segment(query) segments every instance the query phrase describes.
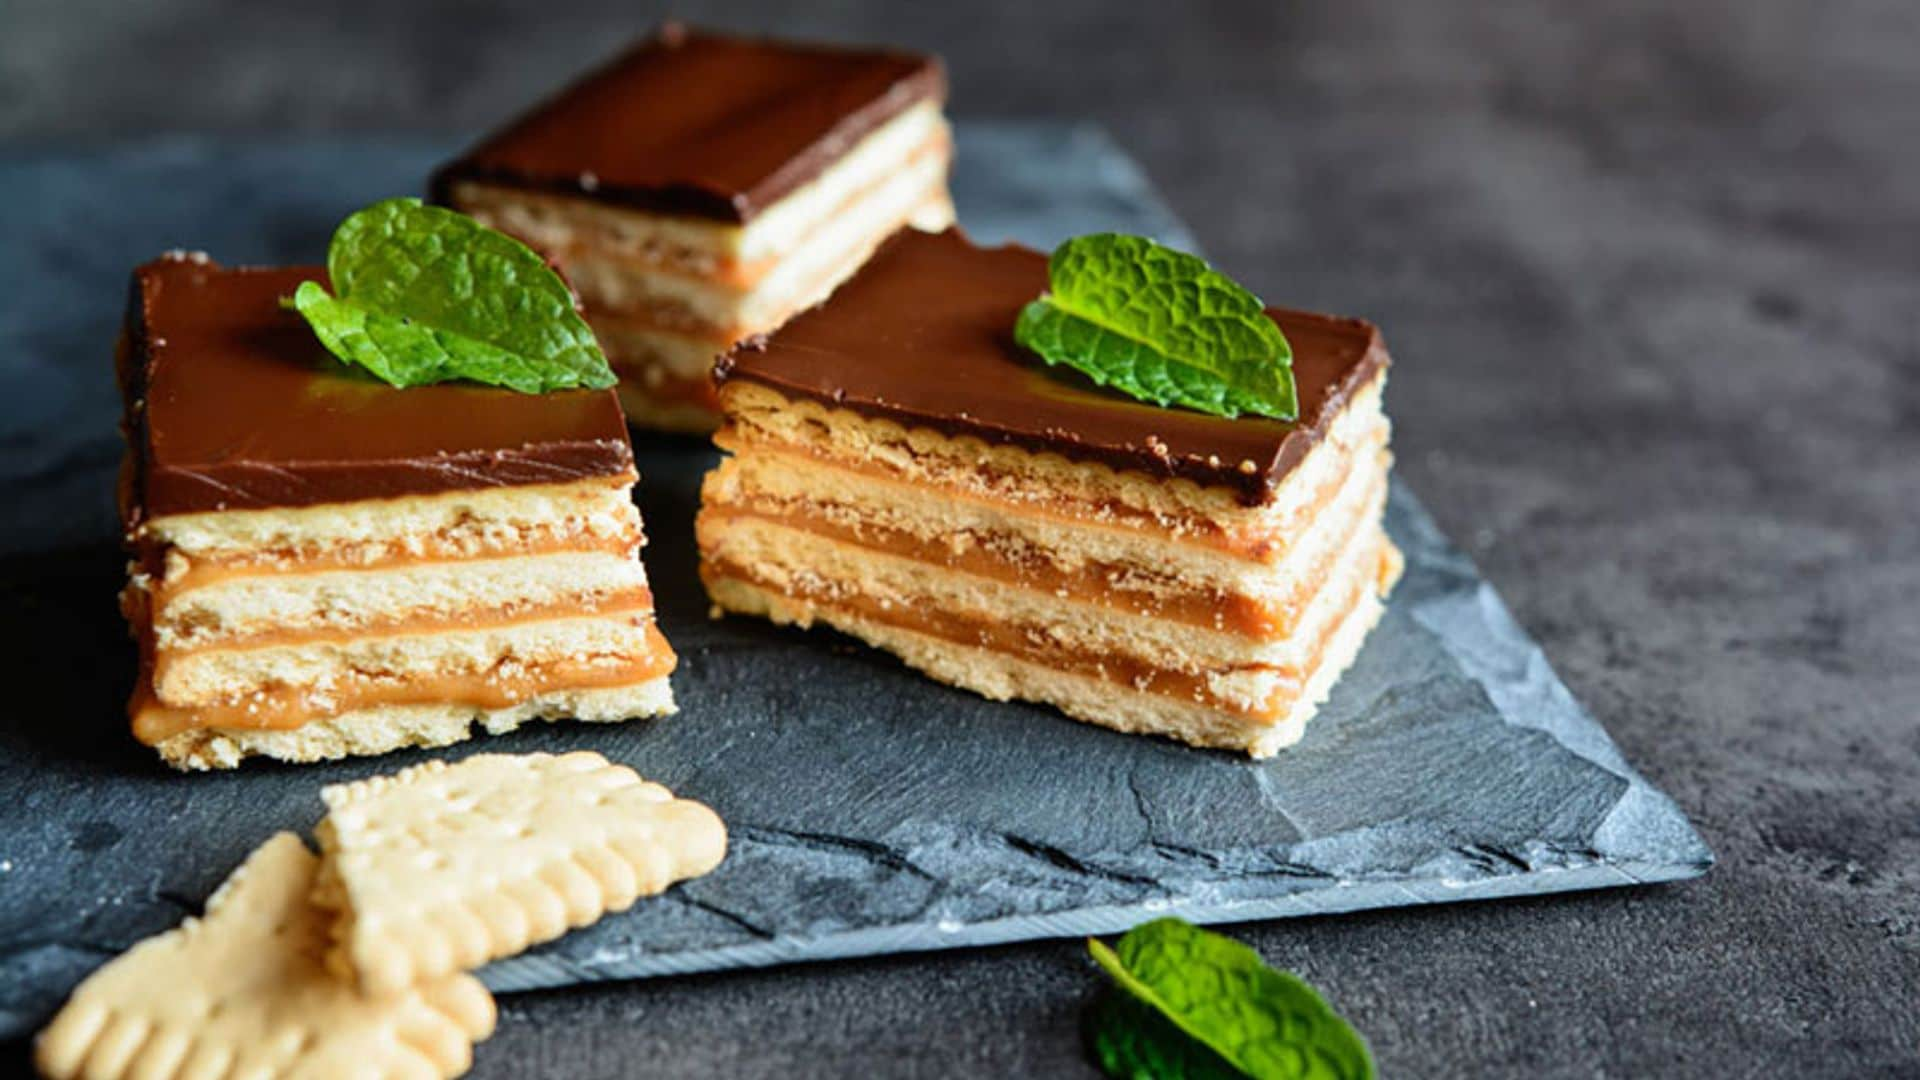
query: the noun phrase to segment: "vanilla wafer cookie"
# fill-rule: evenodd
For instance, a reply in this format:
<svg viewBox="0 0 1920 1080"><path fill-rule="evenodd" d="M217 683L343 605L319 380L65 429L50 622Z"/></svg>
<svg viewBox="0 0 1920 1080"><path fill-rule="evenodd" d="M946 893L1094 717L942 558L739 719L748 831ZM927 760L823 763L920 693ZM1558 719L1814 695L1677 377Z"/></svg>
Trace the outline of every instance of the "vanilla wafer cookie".
<svg viewBox="0 0 1920 1080"><path fill-rule="evenodd" d="M36 1064L47 1077L110 1080L122 1077L451 1077L467 1071L473 1042L491 1034L495 1019L494 1002L478 981L463 973L439 977L391 997L365 998L326 966L331 916L310 902L319 861L294 834L282 832L259 847L209 900L204 916L136 945L83 982L37 1042Z"/></svg>
<svg viewBox="0 0 1920 1080"><path fill-rule="evenodd" d="M593 752L561 754L475 755L455 765L435 761L396 774L323 789L329 813L316 831L324 857L314 899L336 913L332 964L371 994L382 994L522 951L714 868L725 854L726 830L717 815L703 804L682 799Z"/></svg>

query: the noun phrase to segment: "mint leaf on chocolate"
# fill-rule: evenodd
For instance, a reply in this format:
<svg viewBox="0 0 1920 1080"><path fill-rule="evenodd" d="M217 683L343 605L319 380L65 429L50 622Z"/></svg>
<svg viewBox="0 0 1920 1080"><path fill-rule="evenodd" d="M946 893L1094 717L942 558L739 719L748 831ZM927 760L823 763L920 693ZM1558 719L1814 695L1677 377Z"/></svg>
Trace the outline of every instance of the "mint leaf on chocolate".
<svg viewBox="0 0 1920 1080"><path fill-rule="evenodd" d="M1100 384L1159 406L1175 405L1230 418L1249 413L1289 421L1298 415L1289 344L1258 298L1196 257L1170 249L1143 237L1095 233L1071 239L1056 248L1049 261L1050 291L1025 306L1015 325L1015 340L1050 364L1067 364Z"/></svg>
<svg viewBox="0 0 1920 1080"><path fill-rule="evenodd" d="M314 280L301 283L291 301L332 354L398 388L464 379L532 394L579 387L607 388L617 381L565 282L538 254L518 241L457 212L423 205L416 199L391 199L368 206L348 217L334 233L327 256L334 295Z"/></svg>
<svg viewBox="0 0 1920 1080"><path fill-rule="evenodd" d="M1115 991L1098 1003L1087 1025L1094 1058L1113 1077L1213 1077L1239 1075L1271 1080L1371 1080L1375 1073L1371 1053L1363 1039L1303 980L1268 966L1250 947L1172 917L1136 926L1112 948L1090 938L1088 944L1094 959L1116 980Z"/></svg>

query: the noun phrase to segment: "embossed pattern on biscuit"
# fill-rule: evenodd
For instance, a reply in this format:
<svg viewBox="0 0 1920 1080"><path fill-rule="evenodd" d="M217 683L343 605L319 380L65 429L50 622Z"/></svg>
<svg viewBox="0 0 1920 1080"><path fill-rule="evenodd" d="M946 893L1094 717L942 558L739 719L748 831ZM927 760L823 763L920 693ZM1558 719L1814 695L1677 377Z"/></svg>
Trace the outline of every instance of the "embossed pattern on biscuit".
<svg viewBox="0 0 1920 1080"><path fill-rule="evenodd" d="M394 774L324 789L329 814L316 831L324 856L314 900L337 914L330 963L371 995L390 994L419 982L517 953L711 870L725 854L727 832L716 813L700 803L682 799L594 752L559 755L476 754L455 765L435 761Z"/></svg>
<svg viewBox="0 0 1920 1080"><path fill-rule="evenodd" d="M479 982L464 973L440 977L386 998L368 998L329 971L325 962L332 917L310 902L319 862L295 834L282 832L255 850L210 899L203 917L140 943L84 981L37 1042L35 1063L47 1077L111 1080L122 1077L453 1077L468 1070L473 1043L490 1035L496 1018L493 1000Z"/></svg>

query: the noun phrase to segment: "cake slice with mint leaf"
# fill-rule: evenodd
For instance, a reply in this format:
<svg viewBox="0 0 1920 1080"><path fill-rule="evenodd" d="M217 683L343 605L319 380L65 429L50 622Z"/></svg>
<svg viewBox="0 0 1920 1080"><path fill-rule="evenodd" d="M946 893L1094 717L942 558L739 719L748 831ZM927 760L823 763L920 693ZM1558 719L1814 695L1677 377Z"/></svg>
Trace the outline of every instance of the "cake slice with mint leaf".
<svg viewBox="0 0 1920 1080"><path fill-rule="evenodd" d="M1379 619L1402 560L1382 527L1391 454L1382 397L1389 359L1377 329L1360 320L1268 307L1200 260L1133 236L1082 236L1048 256L1020 247L981 248L952 231L896 234L832 297L761 342L736 347L719 365L720 446L730 454L705 480L697 528L703 581L719 610L849 633L942 681L996 698L1043 702L1086 722L1265 757L1295 741Z"/></svg>
<svg viewBox="0 0 1920 1080"><path fill-rule="evenodd" d="M179 769L227 768L253 755L303 762L455 742L479 729L498 734L536 717L609 721L671 713L674 654L656 628L632 489L638 478L611 372L564 281L525 245L452 212L395 199L353 214L336 233L326 267L227 268L200 254L172 253L135 270L119 359L128 453L120 500L132 576L122 598L142 660L130 711L134 735Z"/></svg>
<svg viewBox="0 0 1920 1080"><path fill-rule="evenodd" d="M710 375L715 360L735 342L767 331L819 300L857 268L879 242L904 225L940 229L954 221L947 183L952 138L942 112L946 76L936 57L891 49L833 46L718 33L670 22L441 167L432 180L433 199L525 240L555 261L580 291L590 320L618 373L629 418L637 427L708 432L717 422Z"/></svg>

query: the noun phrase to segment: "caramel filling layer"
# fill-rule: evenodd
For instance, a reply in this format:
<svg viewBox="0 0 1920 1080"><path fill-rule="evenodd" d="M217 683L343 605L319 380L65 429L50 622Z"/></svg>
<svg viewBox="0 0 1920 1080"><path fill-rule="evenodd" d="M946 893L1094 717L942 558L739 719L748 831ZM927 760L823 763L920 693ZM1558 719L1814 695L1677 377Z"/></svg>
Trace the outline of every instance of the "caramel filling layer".
<svg viewBox="0 0 1920 1080"><path fill-rule="evenodd" d="M545 694L584 689L602 689L638 684L671 674L677 659L656 626L646 627L647 647L638 654L572 658L536 664L504 661L490 671L398 679L379 679L362 676L339 681L324 692L268 686L237 702L183 709L166 706L154 697L150 673L144 674L129 707L134 735L149 746L184 731L203 728L241 730L285 730L357 710L383 706L452 704L492 710L513 707Z"/></svg>
<svg viewBox="0 0 1920 1080"><path fill-rule="evenodd" d="M616 331L626 329L664 333L715 343L717 352L751 335L771 332L795 314L815 304L836 285L862 266L878 244L919 218L931 208L945 205L944 191L935 198L917 203L849 247L844 256L822 268L805 289L795 290L791 301L760 319L720 324L691 309L684 300L656 295L638 304L610 304L604 297L583 299L587 321L597 330Z"/></svg>
<svg viewBox="0 0 1920 1080"><path fill-rule="evenodd" d="M804 503L760 496L704 507L698 520L703 550L710 547L705 533L737 518L757 519L901 557L1128 613L1261 639L1282 638L1291 633L1320 582L1362 529L1379 518L1385 479L1373 482L1358 515L1344 515L1340 540L1326 547L1282 595L1259 597L1215 587L1197 589L1177 576L1159 574L1151 567L1089 560L1071 572L1063 570L1042 551L1019 537L990 533L952 533L938 541L874 522L845 522Z"/></svg>
<svg viewBox="0 0 1920 1080"><path fill-rule="evenodd" d="M769 443L747 437L734 425L726 425L713 435L716 445L738 457L750 454L773 454L801 460L809 467L834 469L886 483L906 484L917 489L938 488L946 497L995 506L1015 515L1038 517L1054 523L1082 527L1116 528L1159 535L1168 543L1186 544L1257 562L1275 562L1291 547L1292 539L1248 527L1225 527L1208 517L1190 516L1173 523L1116 500L1092 500L1060 497L1012 500L994 494L1009 489L1008 476L984 461L973 467L976 479L960 482L906 478L898 469L876 464L879 454L855 460L787 442ZM1338 495L1346 477L1385 441L1383 433L1350 450L1325 443L1314 452L1338 454L1342 458L1313 492L1295 518L1302 523L1312 523ZM711 506L720 498L711 473L703 489L703 506Z"/></svg>
<svg viewBox="0 0 1920 1080"><path fill-rule="evenodd" d="M1308 662L1300 668L1259 665L1238 665L1217 671L1197 674L1171 670L1135 657L1116 654L1095 654L1051 644L1041 648L1033 643L1048 640L1045 628L999 620L985 614L944 610L932 605L882 604L864 595L837 593L829 582L809 578L790 588L773 583L747 567L725 559L701 564L701 577L709 585L730 579L812 609L831 624L835 613L940 639L961 646L1003 653L1042 666L1126 686L1137 692L1190 701L1266 724L1284 720L1346 618L1334 619L1308 650ZM1277 677L1268 699L1253 708L1226 700L1209 687L1210 676L1268 671ZM1349 615L1370 590L1378 590L1385 570L1376 575L1361 575L1341 609ZM1384 566L1388 558L1383 536L1378 556Z"/></svg>
<svg viewBox="0 0 1920 1080"><path fill-rule="evenodd" d="M507 626L588 615L646 617L654 611L650 589L643 587L589 595L577 595L543 604L510 604L468 609L449 614L417 614L373 620L349 626L316 626L295 630L277 628L247 633L221 635L196 626L189 619L171 620L169 628L185 642L159 648L155 676L162 681L169 660L211 650L235 650L339 642L368 637L439 633Z"/></svg>

